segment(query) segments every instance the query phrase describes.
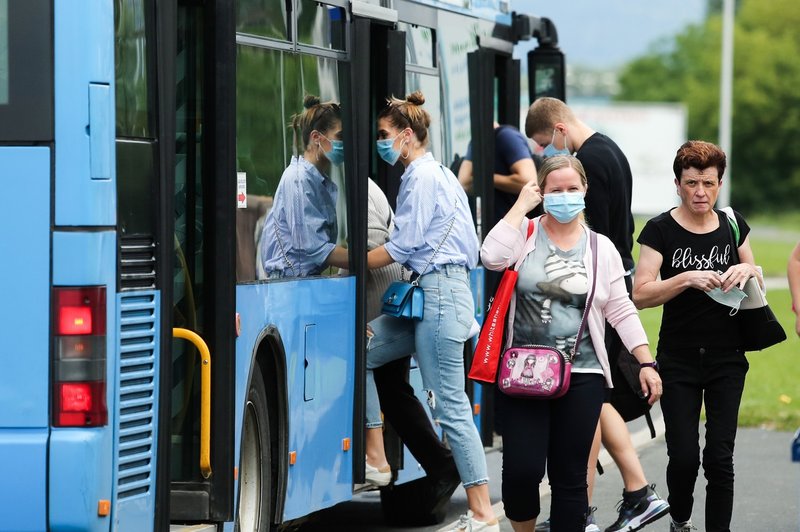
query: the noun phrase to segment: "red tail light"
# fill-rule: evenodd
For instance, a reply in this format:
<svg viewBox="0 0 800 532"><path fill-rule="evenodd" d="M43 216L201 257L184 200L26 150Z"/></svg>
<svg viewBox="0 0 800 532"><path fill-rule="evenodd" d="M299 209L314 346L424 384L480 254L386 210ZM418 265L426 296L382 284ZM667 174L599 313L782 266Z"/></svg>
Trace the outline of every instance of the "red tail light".
<svg viewBox="0 0 800 532"><path fill-rule="evenodd" d="M54 315L53 322L54 332L53 357L54 361L53 392L53 425L59 427L83 427L102 426L107 424L106 384L106 287L56 287L53 291Z"/></svg>

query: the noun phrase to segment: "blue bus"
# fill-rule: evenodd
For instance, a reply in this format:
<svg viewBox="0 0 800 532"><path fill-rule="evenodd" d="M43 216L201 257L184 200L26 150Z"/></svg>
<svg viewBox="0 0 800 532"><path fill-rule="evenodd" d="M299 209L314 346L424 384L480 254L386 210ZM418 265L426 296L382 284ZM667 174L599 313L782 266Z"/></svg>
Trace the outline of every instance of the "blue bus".
<svg viewBox="0 0 800 532"><path fill-rule="evenodd" d="M208 524L210 530L266 531L354 497L364 479L364 399L367 176L373 177L393 202L399 172L379 161L374 152L375 116L387 96L422 90L433 118L431 148L437 160L452 161L474 140L476 224L481 232L491 217L491 203L480 199L491 193L492 121L519 124L521 60L512 57L517 42L536 37L540 47L529 56L530 93L563 90L563 61L551 21L511 12L506 1L222 0L0 0L0 274L4 280L0 325L4 345L0 353L0 530L179 530L182 524ZM258 233L292 152L292 135L286 126L307 93L342 103L346 162L333 177L339 187L336 241L350 251L350 269L301 278L259 279ZM424 474L398 444L390 455L400 487ZM491 420L480 388L470 389L483 435L491 438ZM482 271L472 272L478 310L483 306ZM419 387L418 371L411 366L408 379Z"/></svg>

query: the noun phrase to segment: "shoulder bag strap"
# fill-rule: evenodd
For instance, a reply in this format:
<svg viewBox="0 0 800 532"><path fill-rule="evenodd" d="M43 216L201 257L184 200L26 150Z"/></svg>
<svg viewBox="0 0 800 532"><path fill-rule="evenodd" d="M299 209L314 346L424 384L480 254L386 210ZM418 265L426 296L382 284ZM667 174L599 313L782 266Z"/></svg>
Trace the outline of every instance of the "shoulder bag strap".
<svg viewBox="0 0 800 532"><path fill-rule="evenodd" d="M530 238L534 231L535 225L534 219L528 219L527 235L525 240L525 244ZM509 266L507 269L512 269L517 271L521 265L525 257L524 255L519 258L515 264ZM524 250L524 243L523 245L523 252Z"/></svg>
<svg viewBox="0 0 800 532"><path fill-rule="evenodd" d="M590 238L589 240L590 252L592 256L592 285L586 304L576 339L575 345L573 349L572 358L579 356L579 347L585 328L589 311L593 302L595 292L597 276L597 233L590 229Z"/></svg>
<svg viewBox="0 0 800 532"><path fill-rule="evenodd" d="M740 233L737 221L736 220L732 208L728 207L721 209L724 213L728 222L728 233L731 239L732 245L732 256L736 264L741 262L738 251L738 245Z"/></svg>

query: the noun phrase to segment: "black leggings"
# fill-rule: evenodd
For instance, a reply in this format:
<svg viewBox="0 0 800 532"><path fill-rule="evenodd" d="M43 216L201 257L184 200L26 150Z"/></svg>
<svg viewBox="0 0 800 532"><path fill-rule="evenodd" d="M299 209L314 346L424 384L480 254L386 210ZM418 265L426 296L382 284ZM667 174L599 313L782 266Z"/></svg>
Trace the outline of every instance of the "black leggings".
<svg viewBox="0 0 800 532"><path fill-rule="evenodd" d="M539 487L546 467L552 495L550 519L552 532L583 532L588 505L587 492L587 464L591 446L603 402L606 383L603 375L595 374L573 373L570 388L563 397L553 400L537 400L514 398L497 392L497 400L504 413L502 495L506 516L513 521L527 521L535 518L540 514Z"/></svg>
<svg viewBox="0 0 800 532"><path fill-rule="evenodd" d="M711 532L729 531L734 495L734 478L733 455L740 403L749 364L743 351L733 349L717 350L699 348L693 350L672 351L666 350L658 355L663 387L661 406L666 429L665 436L669 458L666 475L669 494L670 513L675 521L686 521L691 517L695 484L700 465L699 424L701 406L705 403L706 419L705 445L702 456L702 464L707 481L705 517L706 531Z"/></svg>

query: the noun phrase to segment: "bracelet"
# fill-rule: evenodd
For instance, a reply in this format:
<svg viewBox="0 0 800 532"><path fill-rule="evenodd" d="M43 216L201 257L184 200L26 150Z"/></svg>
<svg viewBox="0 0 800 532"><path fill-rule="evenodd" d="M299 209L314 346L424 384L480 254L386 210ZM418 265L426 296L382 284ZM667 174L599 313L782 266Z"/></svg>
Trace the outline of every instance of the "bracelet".
<svg viewBox="0 0 800 532"><path fill-rule="evenodd" d="M648 362L640 363L640 368L650 367L657 371L659 370L659 366L656 360L651 362Z"/></svg>

